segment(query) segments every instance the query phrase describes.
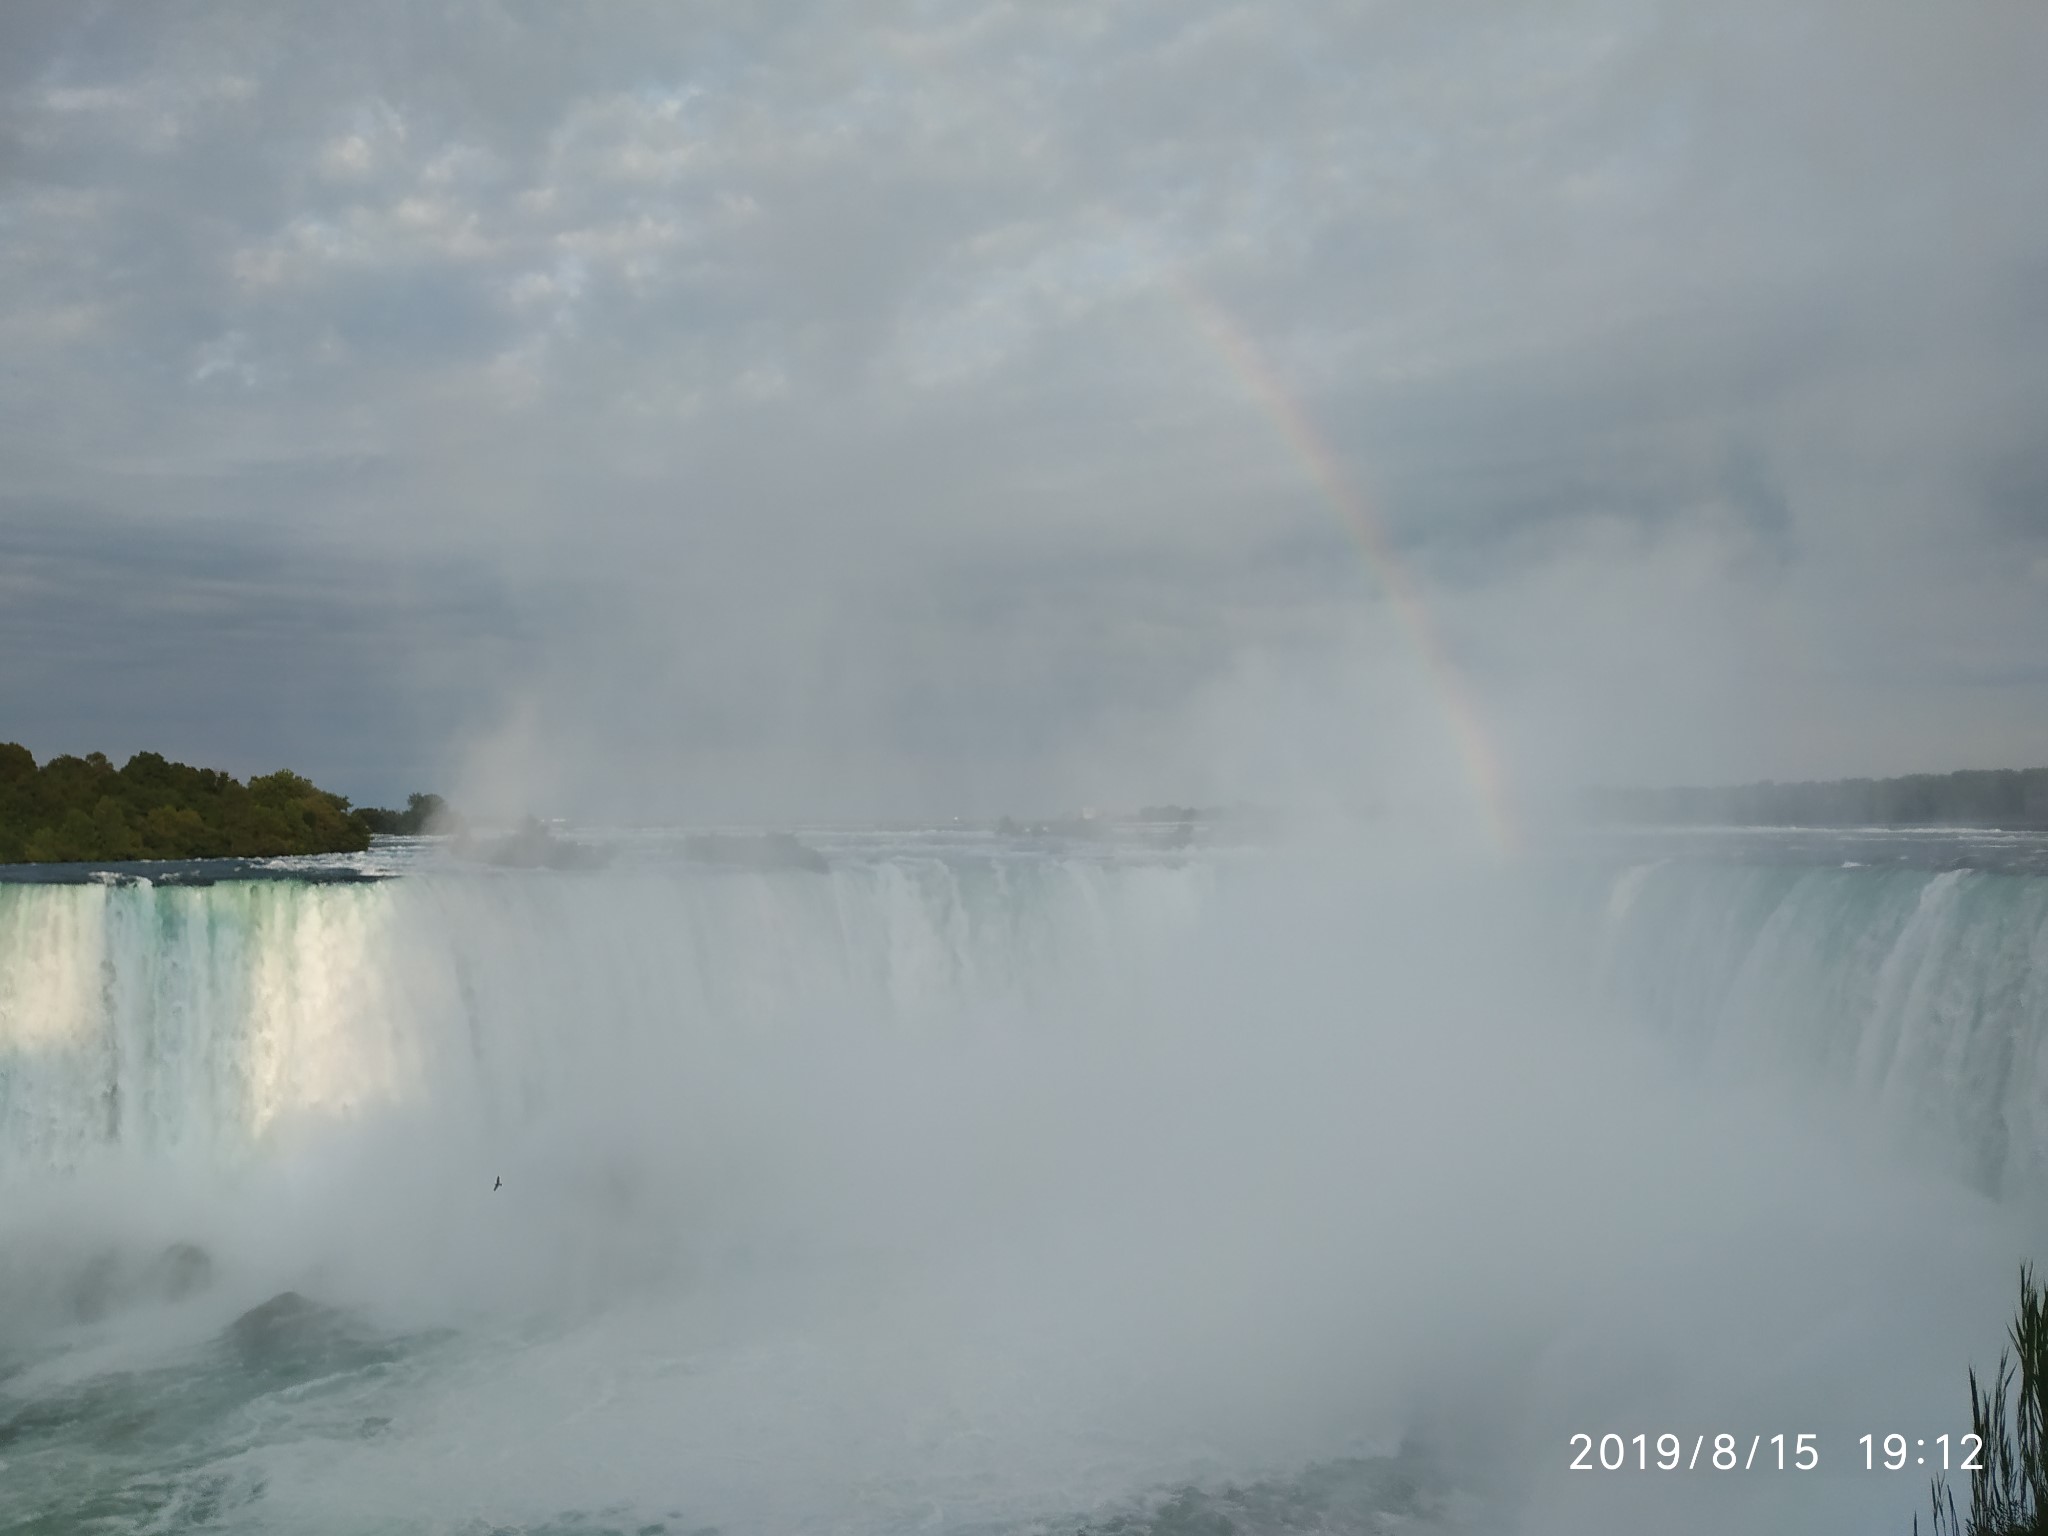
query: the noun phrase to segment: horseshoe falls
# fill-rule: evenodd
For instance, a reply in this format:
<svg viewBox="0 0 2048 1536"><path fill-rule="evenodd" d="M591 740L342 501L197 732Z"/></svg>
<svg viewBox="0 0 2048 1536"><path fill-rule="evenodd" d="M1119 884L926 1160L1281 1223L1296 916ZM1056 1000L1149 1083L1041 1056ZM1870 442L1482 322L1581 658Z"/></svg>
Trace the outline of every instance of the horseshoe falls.
<svg viewBox="0 0 2048 1536"><path fill-rule="evenodd" d="M1506 868L1379 847L1160 854L902 839L835 849L823 871L642 862L600 871L507 873L426 860L394 879L0 885L0 1531L1103 1532L1900 1530L1925 1500L1924 1474L1865 1472L1858 1436L1966 1431L1963 1367L1995 1355L2015 1265L2039 1253L2048 1145L2048 881L2005 864L1569 849ZM1572 1473L1571 1434L1815 1435L1816 1472Z"/></svg>
<svg viewBox="0 0 2048 1536"><path fill-rule="evenodd" d="M1605 978L1612 996L1684 1052L1735 1073L1776 1075L1878 1111L1928 1158L1943 1160L1986 1193L2038 1199L2048 1181L2048 879L1964 868L1938 871L1660 864L1624 871L1610 895Z"/></svg>

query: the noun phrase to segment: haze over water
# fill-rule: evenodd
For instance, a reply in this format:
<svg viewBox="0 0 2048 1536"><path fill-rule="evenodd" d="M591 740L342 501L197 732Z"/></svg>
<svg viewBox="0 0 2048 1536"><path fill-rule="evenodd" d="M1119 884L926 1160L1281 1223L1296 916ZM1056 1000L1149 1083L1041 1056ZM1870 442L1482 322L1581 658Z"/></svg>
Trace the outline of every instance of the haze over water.
<svg viewBox="0 0 2048 1536"><path fill-rule="evenodd" d="M147 751L242 778L289 768L362 807L440 793L482 841L382 840L366 856L111 869L0 867L0 1532L1465 1532L1905 1531L1928 1468L1865 1472L1858 1437L1964 1430L1966 1368L1994 1360L2020 1261L2048 1253L2048 847L2031 808L1999 828L1586 827L1588 807L1771 806L1761 782L2048 765L2048 10L1903 1L0 6L0 737L38 761ZM1573 1436L1818 1437L1812 1473L1569 1471ZM0 848L76 851L162 806L59 807L63 836ZM514 870L490 846L524 817L597 852ZM295 778L240 831L334 808ZM1900 807L1911 797L1810 795L1801 804Z"/></svg>
<svg viewBox="0 0 2048 1536"><path fill-rule="evenodd" d="M946 837L833 850L828 871L714 869L660 858L579 874L492 872L413 852L410 873L368 884L0 886L0 1019L4 1019L0 1514L104 1529L1175 1530L1371 1529L1384 1512L1447 1530L1729 1530L1731 1520L1896 1521L1920 1500L1918 1478L1860 1470L1862 1432L1957 1433L1958 1361L1987 1358L2048 1160L2037 953L2048 897L2037 876L1775 862L1551 860L1506 873L1379 850L1149 852ZM1565 1474L1568 1429L1820 1434L1826 1467L1814 1474Z"/></svg>

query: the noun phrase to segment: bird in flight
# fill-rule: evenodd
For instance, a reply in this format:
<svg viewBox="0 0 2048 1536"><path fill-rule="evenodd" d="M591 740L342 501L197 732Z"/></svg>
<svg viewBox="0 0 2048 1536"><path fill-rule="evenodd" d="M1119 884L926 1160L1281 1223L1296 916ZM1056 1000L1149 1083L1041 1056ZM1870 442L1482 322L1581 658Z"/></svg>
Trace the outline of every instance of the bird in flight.
<svg viewBox="0 0 2048 1536"><path fill-rule="evenodd" d="M498 1176L495 1180L492 1192L496 1192L502 1185L502 1177Z"/></svg>

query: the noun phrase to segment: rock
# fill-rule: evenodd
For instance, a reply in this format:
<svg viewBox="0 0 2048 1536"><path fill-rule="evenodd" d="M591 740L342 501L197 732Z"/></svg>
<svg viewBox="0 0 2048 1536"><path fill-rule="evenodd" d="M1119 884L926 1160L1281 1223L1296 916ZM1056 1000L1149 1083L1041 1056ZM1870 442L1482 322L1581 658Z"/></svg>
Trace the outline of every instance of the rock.
<svg viewBox="0 0 2048 1536"><path fill-rule="evenodd" d="M222 1341L244 1367L278 1380L305 1379L337 1372L357 1370L393 1359L396 1353L390 1341L365 1332L346 1313L294 1291L284 1291L242 1314L223 1332Z"/></svg>
<svg viewBox="0 0 2048 1536"><path fill-rule="evenodd" d="M339 1313L295 1291L284 1291L242 1314L227 1328L226 1337L235 1350L253 1363L275 1363L318 1351L339 1329Z"/></svg>

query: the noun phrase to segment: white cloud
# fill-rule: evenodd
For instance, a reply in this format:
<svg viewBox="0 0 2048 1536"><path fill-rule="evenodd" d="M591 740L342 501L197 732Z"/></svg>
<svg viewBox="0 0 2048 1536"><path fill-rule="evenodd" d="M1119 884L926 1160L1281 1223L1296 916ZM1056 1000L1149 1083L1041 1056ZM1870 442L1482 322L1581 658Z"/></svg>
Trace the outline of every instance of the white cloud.
<svg viewBox="0 0 2048 1536"><path fill-rule="evenodd" d="M261 373L249 359L250 338L242 332L232 330L199 348L190 375L190 382L196 385L218 380L236 383L246 388L255 386L261 379Z"/></svg>
<svg viewBox="0 0 2048 1536"><path fill-rule="evenodd" d="M369 140L360 134L351 134L328 141L321 151L320 162L323 173L337 179L360 180L366 178L374 167L375 157Z"/></svg>

